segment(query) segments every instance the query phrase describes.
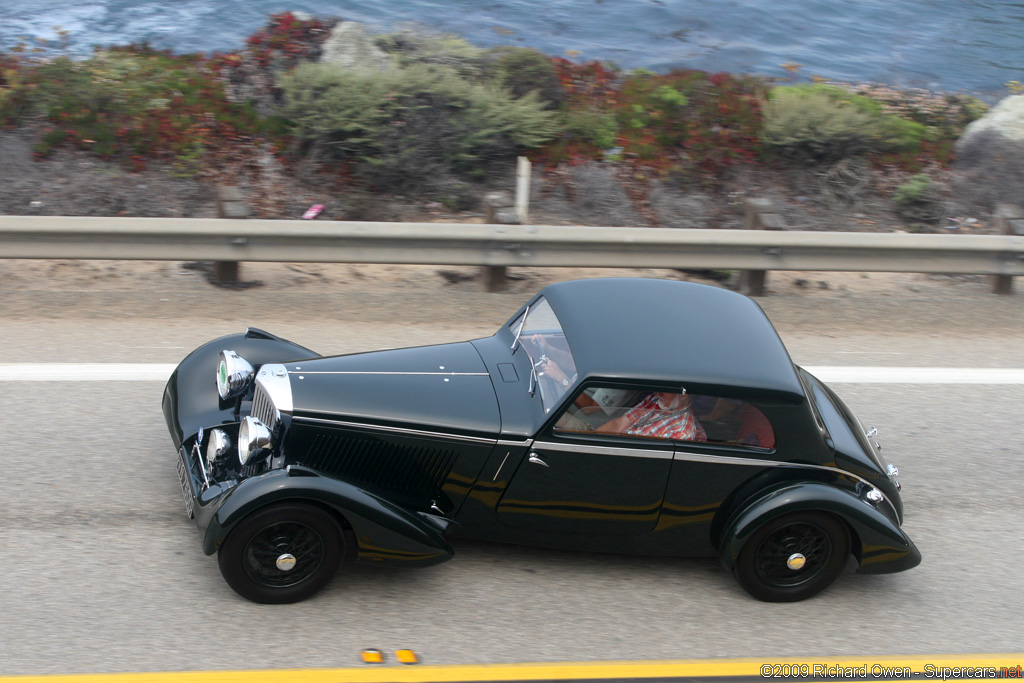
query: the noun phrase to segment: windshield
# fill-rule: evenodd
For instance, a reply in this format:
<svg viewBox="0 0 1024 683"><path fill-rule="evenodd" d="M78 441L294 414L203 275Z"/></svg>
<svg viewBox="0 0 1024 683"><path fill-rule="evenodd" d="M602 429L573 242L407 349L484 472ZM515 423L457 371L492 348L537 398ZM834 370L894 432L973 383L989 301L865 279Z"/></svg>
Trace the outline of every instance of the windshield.
<svg viewBox="0 0 1024 683"><path fill-rule="evenodd" d="M531 391L539 391L544 411L548 412L572 387L578 379L574 360L560 323L546 300L541 298L510 323L510 329L519 335L519 340L530 359L534 369L534 375L530 381Z"/></svg>

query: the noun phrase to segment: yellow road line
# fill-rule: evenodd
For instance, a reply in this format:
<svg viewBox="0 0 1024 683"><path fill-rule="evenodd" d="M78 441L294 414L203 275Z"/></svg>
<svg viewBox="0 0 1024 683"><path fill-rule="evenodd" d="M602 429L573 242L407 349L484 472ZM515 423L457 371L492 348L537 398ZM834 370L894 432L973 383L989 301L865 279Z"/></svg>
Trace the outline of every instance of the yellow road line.
<svg viewBox="0 0 1024 683"><path fill-rule="evenodd" d="M1024 663L1024 653L1008 654L984 654L844 657L838 658L738 659L583 662L440 666L393 666L323 669L299 669L56 675L34 676L0 676L0 683L388 683L411 683L479 681L519 681L626 678L760 677L765 665L855 668L877 665L890 668L910 667L913 672L922 673L930 666L936 668L1002 667L1015 668ZM928 680L942 677L917 675L913 678Z"/></svg>

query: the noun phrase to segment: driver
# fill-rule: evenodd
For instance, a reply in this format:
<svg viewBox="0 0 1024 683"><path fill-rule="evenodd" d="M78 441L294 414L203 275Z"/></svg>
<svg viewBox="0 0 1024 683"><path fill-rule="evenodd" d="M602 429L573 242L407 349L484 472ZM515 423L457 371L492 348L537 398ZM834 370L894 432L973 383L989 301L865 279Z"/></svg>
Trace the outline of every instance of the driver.
<svg viewBox="0 0 1024 683"><path fill-rule="evenodd" d="M543 334L535 333L529 336L529 340L537 351L537 357L535 365L540 373L549 378L556 385L563 387L559 394L564 392L568 386L572 385L577 379L576 373L568 374L562 367L574 367L571 355L567 349L560 348L558 344L554 343Z"/></svg>

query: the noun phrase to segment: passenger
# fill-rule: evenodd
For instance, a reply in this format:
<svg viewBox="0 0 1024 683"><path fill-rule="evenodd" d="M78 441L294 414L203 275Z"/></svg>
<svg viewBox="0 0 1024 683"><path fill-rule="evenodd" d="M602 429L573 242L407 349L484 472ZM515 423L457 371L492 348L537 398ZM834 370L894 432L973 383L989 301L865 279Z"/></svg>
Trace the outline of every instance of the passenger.
<svg viewBox="0 0 1024 683"><path fill-rule="evenodd" d="M695 441L706 441L707 437L702 426L695 419L691 410L689 397L684 388L680 393L670 392L653 392L646 395L623 415L609 421L593 430L599 433L624 434L664 439Z"/></svg>

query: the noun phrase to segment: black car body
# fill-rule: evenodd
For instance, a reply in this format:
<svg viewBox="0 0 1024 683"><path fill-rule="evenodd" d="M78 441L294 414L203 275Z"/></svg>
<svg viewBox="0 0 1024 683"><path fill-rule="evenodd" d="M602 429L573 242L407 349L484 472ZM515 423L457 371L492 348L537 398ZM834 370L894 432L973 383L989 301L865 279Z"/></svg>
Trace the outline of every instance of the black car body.
<svg viewBox="0 0 1024 683"><path fill-rule="evenodd" d="M764 600L799 600L824 589L841 571L852 553L864 574L902 571L920 563L920 553L900 528L903 512L895 468L886 464L853 413L827 386L794 364L758 304L737 293L692 283L624 278L564 282L546 287L491 337L461 343L326 357L257 329L211 341L184 358L166 386L163 408L174 444L186 507L204 533L204 551L219 554L220 568L235 591L259 602L289 602L306 598L327 583L340 563L354 559L427 566L452 557L451 535L560 548L653 555L718 557L750 593Z"/></svg>

